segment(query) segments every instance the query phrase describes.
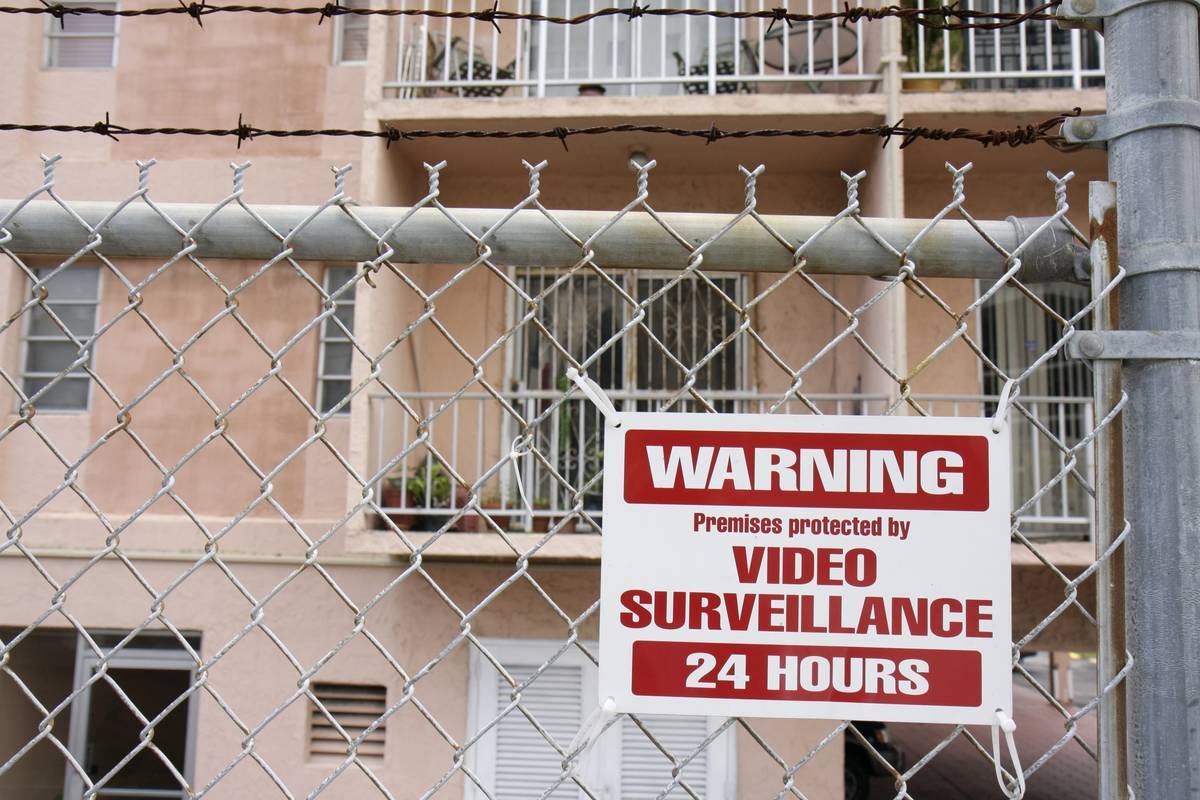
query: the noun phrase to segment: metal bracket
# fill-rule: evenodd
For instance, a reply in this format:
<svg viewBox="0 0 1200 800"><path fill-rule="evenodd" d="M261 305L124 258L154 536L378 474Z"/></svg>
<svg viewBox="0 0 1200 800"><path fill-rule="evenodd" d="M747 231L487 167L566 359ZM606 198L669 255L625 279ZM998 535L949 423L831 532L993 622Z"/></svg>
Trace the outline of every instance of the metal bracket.
<svg viewBox="0 0 1200 800"><path fill-rule="evenodd" d="M1062 29L1085 28L1103 32L1103 20L1137 7L1155 2L1188 2L1200 8L1200 0L1064 0L1059 6L1056 12L1056 23Z"/></svg>
<svg viewBox="0 0 1200 800"><path fill-rule="evenodd" d="M1091 360L1200 360L1200 331L1080 331L1067 344L1067 354L1069 358Z"/></svg>
<svg viewBox="0 0 1200 800"><path fill-rule="evenodd" d="M1154 128L1175 127L1188 127L1200 129L1200 101L1190 100L1164 100L1151 102L1101 115L1068 118L1062 125L1062 136L1069 142L1104 148L1108 142L1131 133Z"/></svg>

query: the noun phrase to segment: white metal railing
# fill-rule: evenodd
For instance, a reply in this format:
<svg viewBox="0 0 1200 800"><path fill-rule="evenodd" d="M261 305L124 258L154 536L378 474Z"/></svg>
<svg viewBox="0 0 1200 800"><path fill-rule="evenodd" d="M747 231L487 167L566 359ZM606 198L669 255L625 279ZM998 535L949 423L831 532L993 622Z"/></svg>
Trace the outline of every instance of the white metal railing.
<svg viewBox="0 0 1200 800"><path fill-rule="evenodd" d="M686 16L645 16L631 20L617 14L585 25L561 25L508 20L500 34L487 21L399 17L396 80L384 84L402 97L466 96L471 97L535 97L607 94L644 96L776 92L787 90L787 84L799 85L801 91L820 91L824 84L878 81L879 77L865 40L870 24L859 21L844 25L831 21L771 25L768 19L741 20ZM716 10L770 10L778 5L800 13L842 9L843 0L660 0L656 7L706 7ZM574 17L609 6L600 0L500 0L500 10ZM482 0L408 0L407 6L443 10L483 10L492 6Z"/></svg>
<svg viewBox="0 0 1200 800"><path fill-rule="evenodd" d="M512 530L543 531L563 518L574 503L574 488L582 487L584 507L595 520L601 516L602 425L599 415L586 399L576 394L550 410L562 394L552 391L510 393L503 397L525 420L550 412L536 429L531 453L517 458L515 471L506 458L519 430L494 397L485 393L407 393L404 398L429 423L427 440L473 490L496 523ZM1093 426L1092 404L1088 398L1019 397L1028 417L1014 409L1009 418L1013 443L1013 492L1016 503L1031 497L1063 468L1063 451L1054 442L1073 447ZM424 445L419 445L378 484L382 507L402 529L440 530L468 500L468 490L455 482ZM1069 475L1044 493L1021 515L1023 532L1031 536L1088 537L1092 526L1090 491L1076 476ZM384 396L371 397L372 472L378 472L418 438L416 426L396 402ZM884 395L836 394L789 400L779 413L812 413L810 403L824 414L881 414L890 403ZM992 413L996 397L960 395L926 395L917 399L931 414L943 416L976 416ZM718 411L763 413L773 405L773 398L746 391L704 391ZM610 397L621 410L654 410L667 393L611 391ZM454 524L454 530L473 531L488 529L478 514L468 513ZM1092 480L1091 448L1085 448L1075 469L1087 481ZM693 399L676 402L675 410L701 410ZM526 509L515 486L519 479L533 510ZM573 523L575 531L591 532L585 522Z"/></svg>
<svg viewBox="0 0 1200 800"><path fill-rule="evenodd" d="M907 64L903 75L906 80L954 81L957 87L971 89L1080 88L1102 84L1104 72L1104 40L1098 32L1078 29L1062 30L1051 20L1031 20L1018 26L988 30L933 31L907 20L903 25L903 48ZM963 0L961 7L967 10L1023 13L1035 5L1029 0ZM933 0L917 0L918 7L937 7L940 3Z"/></svg>

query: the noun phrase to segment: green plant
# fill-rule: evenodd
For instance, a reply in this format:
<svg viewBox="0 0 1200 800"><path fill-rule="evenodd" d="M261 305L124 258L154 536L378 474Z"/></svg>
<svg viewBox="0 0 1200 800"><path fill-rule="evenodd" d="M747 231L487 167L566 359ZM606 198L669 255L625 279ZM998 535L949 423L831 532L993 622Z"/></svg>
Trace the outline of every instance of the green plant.
<svg viewBox="0 0 1200 800"><path fill-rule="evenodd" d="M921 70L925 72L949 72L962 68L962 57L965 41L965 30L950 31L948 37L942 36L944 32L936 27L925 26L924 31L925 54L923 68L920 60L921 40L918 30L920 26L915 17L903 17L901 21L902 47L906 60L906 69L910 72ZM936 8L932 4L915 0L901 0L901 8ZM944 18L947 23L961 22L960 18L949 15ZM932 21L936 18L932 14L925 18ZM946 52L947 37L950 51Z"/></svg>
<svg viewBox="0 0 1200 800"><path fill-rule="evenodd" d="M423 503L428 493L430 507L439 508L449 507L451 496L451 481L447 472L438 462L425 462L406 479L401 476L394 476L388 480L398 482L403 481L410 506Z"/></svg>

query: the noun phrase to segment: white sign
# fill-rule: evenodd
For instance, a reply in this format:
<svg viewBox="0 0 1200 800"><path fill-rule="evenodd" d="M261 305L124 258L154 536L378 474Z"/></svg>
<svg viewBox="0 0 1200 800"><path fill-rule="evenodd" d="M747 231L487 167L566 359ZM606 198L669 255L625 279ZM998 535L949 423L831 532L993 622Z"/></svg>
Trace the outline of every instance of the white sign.
<svg viewBox="0 0 1200 800"><path fill-rule="evenodd" d="M599 690L623 712L991 724L998 709L1011 716L1010 473L1008 430L993 433L990 419L949 418L645 413L622 413L619 427L606 426Z"/></svg>

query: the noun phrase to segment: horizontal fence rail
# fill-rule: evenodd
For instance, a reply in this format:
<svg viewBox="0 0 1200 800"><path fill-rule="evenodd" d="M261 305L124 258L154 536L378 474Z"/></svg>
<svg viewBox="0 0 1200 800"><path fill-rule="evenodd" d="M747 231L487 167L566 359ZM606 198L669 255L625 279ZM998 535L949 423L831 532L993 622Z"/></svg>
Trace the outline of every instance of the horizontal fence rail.
<svg viewBox="0 0 1200 800"><path fill-rule="evenodd" d="M819 274L882 275L894 273L902 249L924 277L998 278L1012 267L995 245L1010 251L1022 244L1021 279L1030 282L1081 280L1087 273L1088 254L1060 223L1043 226L1044 219L977 221L865 218L866 227L850 219L786 215L735 216L706 213L676 213L556 211L552 218L537 210L456 209L457 222L434 208L354 207L354 218L334 208L257 206L257 220L235 204L216 210L200 205L161 203L156 206L180 227L167 224L160 213L143 206L118 207L108 203L78 202L72 209L86 224L97 225L106 252L116 256L163 257L178 252L185 230L199 258L271 258L285 235L295 259L340 262L370 261L378 256L380 246L390 247L397 262L442 264L465 262L477 257L476 243L462 232L464 228L487 238L491 258L498 262L567 269L580 261L583 239L575 242L561 234L561 226L585 236L596 261L611 269L683 269L689 255L678 239L699 242L728 227L704 252L705 268L747 271L783 272L793 267L793 252L779 241L811 242L802 249L807 271ZM55 202L36 201L20 207L21 225L13 227L11 249L31 254L69 255L88 245L95 237ZM17 211L18 203L0 199L0 221Z"/></svg>

